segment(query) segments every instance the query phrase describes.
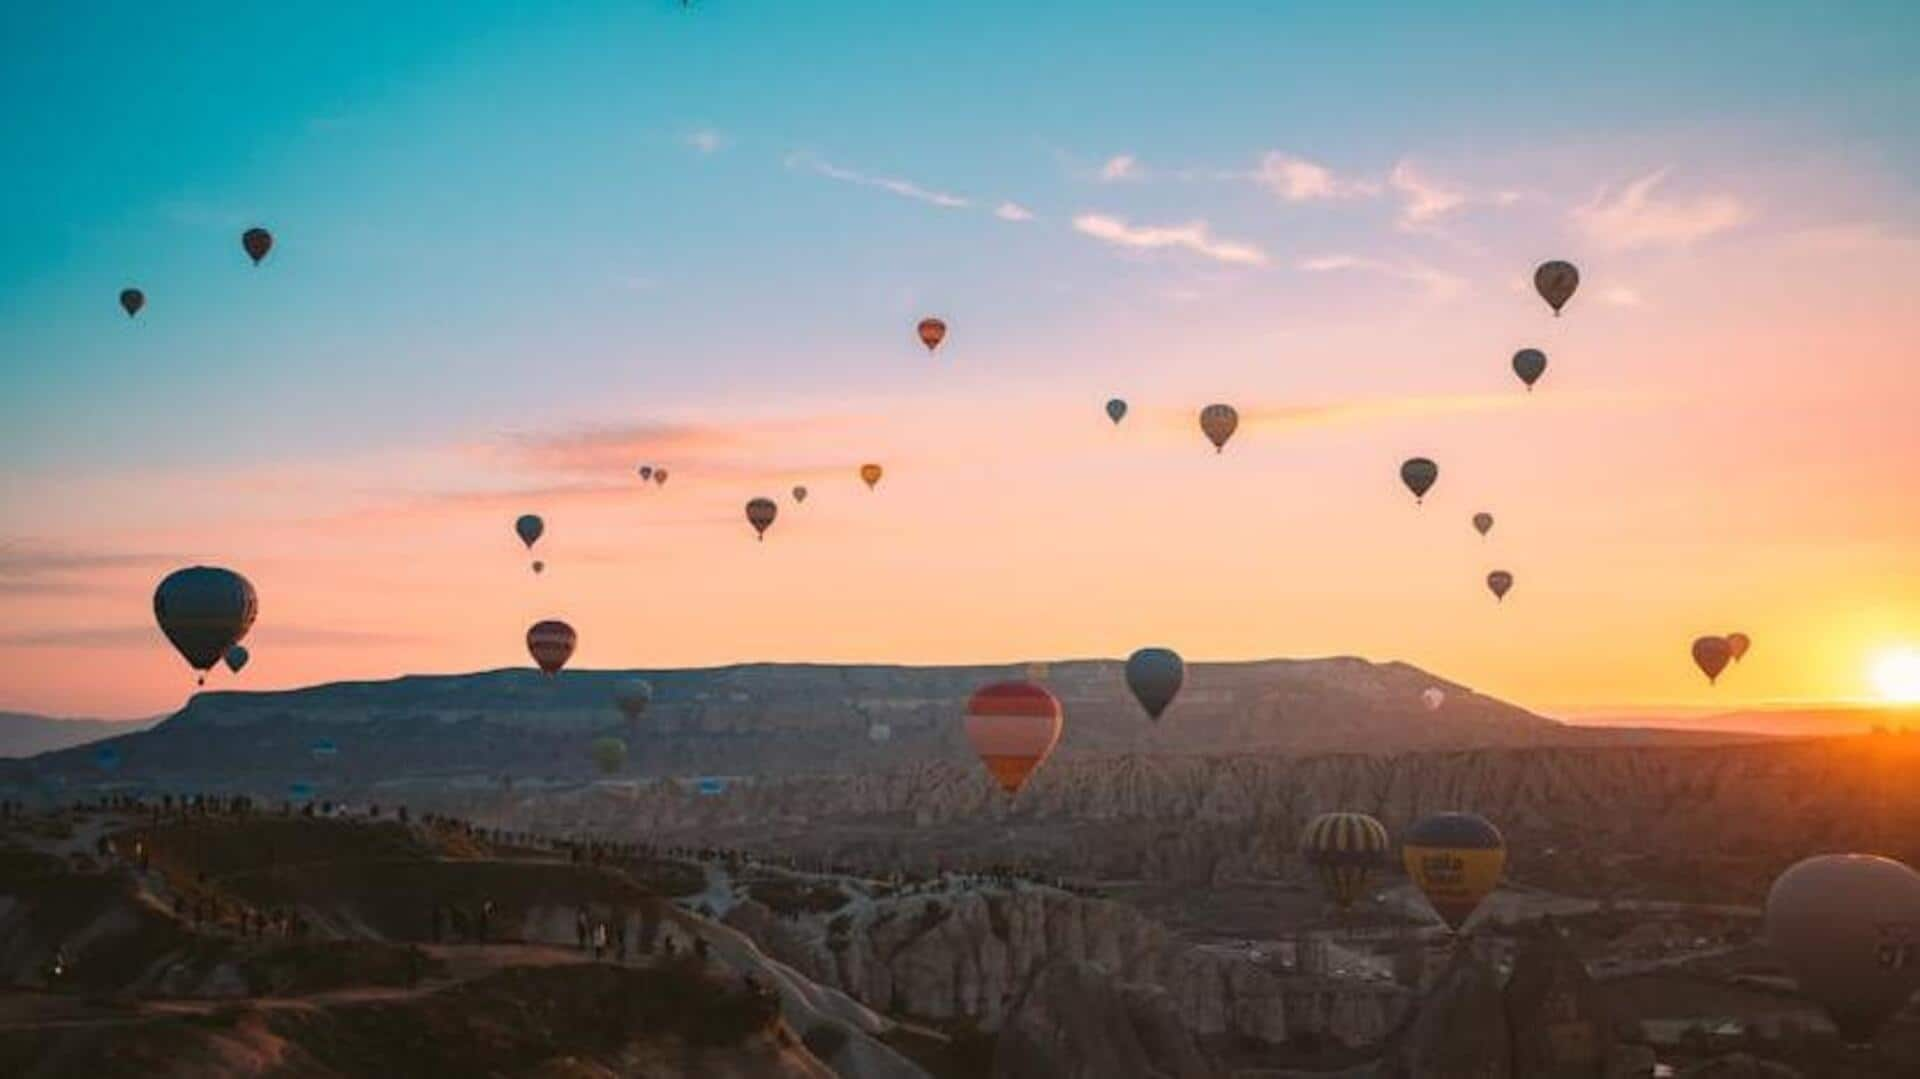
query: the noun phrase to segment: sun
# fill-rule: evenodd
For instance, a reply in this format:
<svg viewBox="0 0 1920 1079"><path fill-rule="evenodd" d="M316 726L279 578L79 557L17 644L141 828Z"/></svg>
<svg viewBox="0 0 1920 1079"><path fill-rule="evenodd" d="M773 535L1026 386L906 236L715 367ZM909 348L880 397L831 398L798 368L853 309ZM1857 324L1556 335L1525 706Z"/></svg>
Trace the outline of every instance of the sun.
<svg viewBox="0 0 1920 1079"><path fill-rule="evenodd" d="M1872 680L1880 697L1888 703L1901 704L1920 704L1920 651L1910 647L1904 647L1883 652L1874 660L1871 672Z"/></svg>

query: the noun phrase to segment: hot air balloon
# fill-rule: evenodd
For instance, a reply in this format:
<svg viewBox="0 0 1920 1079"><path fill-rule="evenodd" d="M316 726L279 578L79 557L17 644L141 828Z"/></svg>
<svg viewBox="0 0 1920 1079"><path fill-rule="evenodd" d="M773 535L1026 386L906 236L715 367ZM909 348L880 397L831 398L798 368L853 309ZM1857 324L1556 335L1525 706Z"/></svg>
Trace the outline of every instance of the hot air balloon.
<svg viewBox="0 0 1920 1079"><path fill-rule="evenodd" d="M1010 681L988 685L975 692L968 702L965 720L966 737L995 780L1007 794L1016 794L1035 770L1051 754L1062 732L1063 714L1059 701L1047 690L1030 682Z"/></svg>
<svg viewBox="0 0 1920 1079"><path fill-rule="evenodd" d="M550 677L556 675L565 665L575 649L577 637L573 628L565 622L554 620L545 620L530 626L526 636L527 648L542 672Z"/></svg>
<svg viewBox="0 0 1920 1079"><path fill-rule="evenodd" d="M273 237L266 228L254 227L246 230L242 237L242 247L256 266L266 257L273 245Z"/></svg>
<svg viewBox="0 0 1920 1079"><path fill-rule="evenodd" d="M943 320L933 317L923 318L918 324L917 331L920 340L931 354L942 342L947 332L947 326Z"/></svg>
<svg viewBox="0 0 1920 1079"><path fill-rule="evenodd" d="M1726 639L1731 657L1735 663L1739 663L1751 647L1751 640L1746 633L1736 632L1727 635Z"/></svg>
<svg viewBox="0 0 1920 1079"><path fill-rule="evenodd" d="M808 495L808 489L803 485L796 485L792 490L792 497L796 503L803 503L806 499Z"/></svg>
<svg viewBox="0 0 1920 1079"><path fill-rule="evenodd" d="M1867 1044L1887 1019L1902 1009L1920 986L1920 873L1894 859L1866 854L1829 854L1808 858L1787 869L1773 883L1765 903L1765 933L1768 946L1783 959L1802 992L1824 1008L1846 1043Z"/></svg>
<svg viewBox="0 0 1920 1079"><path fill-rule="evenodd" d="M225 650L223 658L226 665L231 672L237 674L246 666L250 659L250 653L243 645L235 644L230 646Z"/></svg>
<svg viewBox="0 0 1920 1079"><path fill-rule="evenodd" d="M1208 439L1215 445L1218 454L1237 429L1239 421L1237 410L1226 404L1211 404L1202 409L1199 419L1201 428Z"/></svg>
<svg viewBox="0 0 1920 1079"><path fill-rule="evenodd" d="M652 688L649 682L642 679L627 679L617 684L614 693L615 703L630 724L637 723L645 713L652 699Z"/></svg>
<svg viewBox="0 0 1920 1079"><path fill-rule="evenodd" d="M200 675L199 682L204 685L205 673L245 636L257 616L257 596L250 582L238 574L222 568L195 566L170 573L157 587L153 601L155 616L165 636Z"/></svg>
<svg viewBox="0 0 1920 1079"><path fill-rule="evenodd" d="M1451 929L1458 931L1499 883L1506 855L1503 837L1491 823L1474 813L1444 812L1429 816L1416 823L1404 836L1403 855L1406 870L1436 912Z"/></svg>
<svg viewBox="0 0 1920 1079"><path fill-rule="evenodd" d="M125 312L130 318L136 316L144 306L145 302L144 294L140 289L134 288L122 289L119 295L119 302Z"/></svg>
<svg viewBox="0 0 1920 1079"><path fill-rule="evenodd" d="M1109 399L1105 406L1106 413L1113 424L1118 425L1124 418L1128 410L1128 403L1120 398Z"/></svg>
<svg viewBox="0 0 1920 1079"><path fill-rule="evenodd" d="M1718 636L1701 636L1694 641L1691 648L1692 657L1696 665L1709 679L1710 684L1714 684L1731 659L1731 646L1726 638Z"/></svg>
<svg viewBox="0 0 1920 1079"><path fill-rule="evenodd" d="M1342 910L1348 909L1365 891L1369 877L1386 863L1390 843L1386 827L1367 814L1348 812L1331 812L1319 815L1308 823L1301 835L1300 852L1304 862L1315 870L1329 899Z"/></svg>
<svg viewBox="0 0 1920 1079"><path fill-rule="evenodd" d="M879 464L870 463L861 465L859 472L860 477L870 490L874 489L882 478L883 470Z"/></svg>
<svg viewBox="0 0 1920 1079"><path fill-rule="evenodd" d="M1437 687L1429 687L1422 692L1421 699L1424 708L1429 712L1437 711L1444 705L1446 698L1445 692Z"/></svg>
<svg viewBox="0 0 1920 1079"><path fill-rule="evenodd" d="M1423 501L1424 494L1433 487L1438 475L1438 465L1433 461L1423 457L1415 457L1407 460L1400 466L1400 477L1403 483L1416 497L1417 504Z"/></svg>
<svg viewBox="0 0 1920 1079"><path fill-rule="evenodd" d="M1475 530L1483 537L1489 533L1494 524L1494 516L1486 512L1480 512L1473 515L1472 523Z"/></svg>
<svg viewBox="0 0 1920 1079"><path fill-rule="evenodd" d="M1151 719L1157 720L1177 695L1183 684L1185 671L1183 659L1175 652L1166 648L1150 647L1135 651L1125 663L1125 679L1130 690Z"/></svg>
<svg viewBox="0 0 1920 1079"><path fill-rule="evenodd" d="M1544 373L1547 367L1547 357L1541 350L1526 347L1516 352L1512 359L1512 368L1516 375L1525 385L1530 392L1536 382Z"/></svg>
<svg viewBox="0 0 1920 1079"><path fill-rule="evenodd" d="M531 564L532 571L537 574L543 573L545 566L544 560L534 560Z"/></svg>
<svg viewBox="0 0 1920 1079"><path fill-rule="evenodd" d="M1535 287L1540 296L1550 305L1556 317L1575 292L1579 283L1579 274L1577 268L1569 262L1556 260L1543 263L1537 267L1534 276Z"/></svg>
<svg viewBox="0 0 1920 1079"><path fill-rule="evenodd" d="M544 533L544 523L542 518L533 514L525 514L517 518L514 526L516 534L527 548L531 549Z"/></svg>
<svg viewBox="0 0 1920 1079"><path fill-rule="evenodd" d="M624 767L628 754L627 742L615 737L604 737L595 740L589 747L589 755L602 775L610 775L618 772Z"/></svg>
<svg viewBox="0 0 1920 1079"><path fill-rule="evenodd" d="M1502 601L1515 582L1512 574L1503 570L1497 570L1487 574L1486 583L1488 588L1496 597L1496 601Z"/></svg>
<svg viewBox="0 0 1920 1079"><path fill-rule="evenodd" d="M668 470L656 467L654 471L653 478L656 486L664 486L668 478Z"/></svg>
<svg viewBox="0 0 1920 1079"><path fill-rule="evenodd" d="M638 470L638 474L643 481L651 481L653 476L654 468L650 465L641 465Z"/></svg>
<svg viewBox="0 0 1920 1079"><path fill-rule="evenodd" d="M750 500L746 505L746 517L756 532L759 539L763 541L765 532L773 524L777 514L777 504L771 499L760 497Z"/></svg>

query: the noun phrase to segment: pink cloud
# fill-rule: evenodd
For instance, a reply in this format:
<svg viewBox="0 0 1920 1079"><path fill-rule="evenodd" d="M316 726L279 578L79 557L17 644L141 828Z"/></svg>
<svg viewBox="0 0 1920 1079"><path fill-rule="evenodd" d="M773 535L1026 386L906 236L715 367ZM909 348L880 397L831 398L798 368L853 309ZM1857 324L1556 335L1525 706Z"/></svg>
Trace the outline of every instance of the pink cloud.
<svg viewBox="0 0 1920 1079"><path fill-rule="evenodd" d="M1168 226L1132 225L1120 218L1096 213L1085 213L1075 217L1073 224L1076 231L1116 246L1135 250L1183 250L1218 261L1236 265L1265 266L1269 260L1265 252L1253 244L1216 238L1204 219Z"/></svg>
<svg viewBox="0 0 1920 1079"><path fill-rule="evenodd" d="M1683 247L1701 239L1736 228L1751 219L1751 212L1738 198L1723 194L1708 194L1689 199L1662 199L1658 191L1669 173L1663 168L1628 184L1617 193L1602 189L1587 203L1571 211L1575 228L1591 241L1608 249L1623 250L1651 247Z"/></svg>

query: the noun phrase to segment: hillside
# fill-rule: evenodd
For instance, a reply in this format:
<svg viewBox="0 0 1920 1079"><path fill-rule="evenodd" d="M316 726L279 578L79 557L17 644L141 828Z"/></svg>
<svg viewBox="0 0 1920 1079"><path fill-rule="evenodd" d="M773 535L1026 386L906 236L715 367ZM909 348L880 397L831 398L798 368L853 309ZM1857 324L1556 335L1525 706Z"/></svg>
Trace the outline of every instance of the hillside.
<svg viewBox="0 0 1920 1079"><path fill-rule="evenodd" d="M0 758L22 758L146 729L157 721L152 719L117 721L77 719L61 719L24 713L0 712Z"/></svg>

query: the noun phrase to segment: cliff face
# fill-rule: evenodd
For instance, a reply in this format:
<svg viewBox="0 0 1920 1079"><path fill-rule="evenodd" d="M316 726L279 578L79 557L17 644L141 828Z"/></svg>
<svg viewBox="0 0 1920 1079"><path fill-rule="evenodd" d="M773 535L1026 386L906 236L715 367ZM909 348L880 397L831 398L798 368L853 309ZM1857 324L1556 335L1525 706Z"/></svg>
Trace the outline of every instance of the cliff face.
<svg viewBox="0 0 1920 1079"><path fill-rule="evenodd" d="M784 920L750 900L729 910L724 921L757 940L769 953L822 984L834 986L880 1010L940 1021L964 1020L988 1030L1003 1030L1040 972L1056 964L1086 964L1116 981L1151 990L1191 1036L1277 1044L1303 1029L1331 1035L1351 1045L1380 1041L1398 1015L1403 997L1398 989L1380 984L1299 978L1243 956L1189 945L1127 906L1025 886L958 890L853 904L831 916ZM1289 1000L1300 1004L1296 1018Z"/></svg>

